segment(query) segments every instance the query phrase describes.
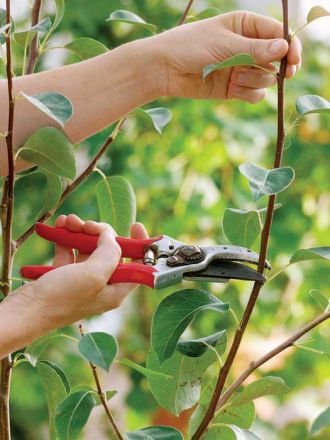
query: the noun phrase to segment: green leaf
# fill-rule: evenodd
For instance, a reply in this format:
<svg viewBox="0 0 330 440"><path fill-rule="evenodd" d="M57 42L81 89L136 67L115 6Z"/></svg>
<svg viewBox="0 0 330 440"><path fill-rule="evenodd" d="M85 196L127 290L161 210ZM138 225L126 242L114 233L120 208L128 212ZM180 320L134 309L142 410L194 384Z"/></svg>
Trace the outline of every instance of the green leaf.
<svg viewBox="0 0 330 440"><path fill-rule="evenodd" d="M96 403L92 392L88 391L79 391L68 396L65 400L61 402L56 411L55 422L57 433L60 440L76 440L87 421L92 410Z"/></svg>
<svg viewBox="0 0 330 440"><path fill-rule="evenodd" d="M177 350L182 354L186 356L193 357L198 357L204 354L208 350L210 346L213 347L223 344L225 350L227 343L227 333L225 329L216 333L206 337L198 339L191 340L182 340L177 343Z"/></svg>
<svg viewBox="0 0 330 440"><path fill-rule="evenodd" d="M330 425L330 405L327 409L318 416L312 425L311 430L311 435L313 436L325 428L329 427Z"/></svg>
<svg viewBox="0 0 330 440"><path fill-rule="evenodd" d="M157 33L157 26L154 25L150 23L148 23L139 16L129 11L123 10L115 10L106 21L117 22L122 22L136 25L137 26L145 29L153 33Z"/></svg>
<svg viewBox="0 0 330 440"><path fill-rule="evenodd" d="M231 405L235 407L246 403L250 401L266 395L286 393L290 391L285 382L282 378L273 376L268 376L252 383L246 386L242 392L237 393L231 401Z"/></svg>
<svg viewBox="0 0 330 440"><path fill-rule="evenodd" d="M151 120L155 128L159 134L162 134L162 131L165 126L171 121L172 117L172 112L168 109L164 107L158 107L160 108L155 108L147 110L145 110L141 108L136 109L135 112L136 113L146 117Z"/></svg>
<svg viewBox="0 0 330 440"><path fill-rule="evenodd" d="M152 426L150 427L144 428L137 431L133 431L125 433L125 440L183 440L183 436L179 431L172 427L164 426Z"/></svg>
<svg viewBox="0 0 330 440"><path fill-rule="evenodd" d="M239 166L240 171L249 181L251 190L254 195L256 201L265 195L270 195L279 193L288 187L294 179L295 175L294 170L290 167L285 167L273 169L268 169L262 168L253 164L245 163Z"/></svg>
<svg viewBox="0 0 330 440"><path fill-rule="evenodd" d="M105 45L94 39L85 37L81 37L74 40L64 46L64 48L72 52L76 55L83 60L95 57L104 53L108 52L108 48Z"/></svg>
<svg viewBox="0 0 330 440"><path fill-rule="evenodd" d="M14 33L14 37L17 43L24 47L30 45L34 37L39 33L43 34L49 31L49 30L51 26L51 21L49 17L46 17L36 25L25 31L17 32Z"/></svg>
<svg viewBox="0 0 330 440"><path fill-rule="evenodd" d="M174 293L166 297L158 306L153 317L151 335L151 344L154 351L157 355L161 363L170 358L174 352L179 338L188 326L199 313L204 310L211 309L220 312L227 312L229 308L229 303L224 303L217 298L206 291L190 289L186 289Z"/></svg>
<svg viewBox="0 0 330 440"><path fill-rule="evenodd" d="M167 360L161 365L156 354L151 349L148 353L146 363L147 368L172 377L172 379L164 379L160 377L148 377L149 386L155 398L160 405L175 415L179 415L182 411L195 405L199 398L201 387L202 378L209 366L219 361L218 357L224 353L226 347L221 343L215 347L216 351L208 350L200 357L188 357L176 352L171 358Z"/></svg>
<svg viewBox="0 0 330 440"><path fill-rule="evenodd" d="M10 27L6 22L6 10L1 8L0 9L0 29L1 27L0 36L0 45L6 44L5 43L6 41L4 33L7 32L9 26L11 29L11 33L13 33L15 29L15 25L13 20L11 16L11 22Z"/></svg>
<svg viewBox="0 0 330 440"><path fill-rule="evenodd" d="M248 429L253 423L255 418L255 407L253 401L249 401L245 403L238 406L233 406L231 405L227 407L223 407L223 409L219 411L217 416L213 419L213 423L234 424L242 428Z"/></svg>
<svg viewBox="0 0 330 440"><path fill-rule="evenodd" d="M42 380L45 391L48 406L50 438L52 440L57 440L55 425L55 416L56 410L61 401L65 399L70 391L70 384L63 370L57 365L49 361L38 361L36 365L38 373Z"/></svg>
<svg viewBox="0 0 330 440"><path fill-rule="evenodd" d="M56 6L56 13L53 24L52 25L49 32L49 35L54 32L61 22L64 16L65 8L65 0L55 0Z"/></svg>
<svg viewBox="0 0 330 440"><path fill-rule="evenodd" d="M203 10L195 15L189 15L186 20L186 22L192 22L209 18L213 17L217 15L221 14L221 12L218 8L212 7Z"/></svg>
<svg viewBox="0 0 330 440"><path fill-rule="evenodd" d="M227 433L227 437L223 437L222 429L227 425L234 424L240 428L247 429L253 424L255 417L255 407L253 401L251 401L237 407L230 406L226 406L221 409L213 419L208 432L213 434L204 438L208 440L228 439L236 439L229 433ZM199 404L191 417L189 424L189 433L191 437L200 424L207 410L207 405L201 405ZM221 431L221 437L219 436Z"/></svg>
<svg viewBox="0 0 330 440"><path fill-rule="evenodd" d="M96 185L96 194L101 221L111 224L119 236L129 236L130 225L135 222L136 216L136 201L133 188L127 180L120 176L110 176Z"/></svg>
<svg viewBox="0 0 330 440"><path fill-rule="evenodd" d="M31 103L41 111L64 127L65 123L70 119L73 113L73 108L71 103L69 99L63 95L56 92L46 92L39 94L33 95L31 96L21 92L22 96L23 96Z"/></svg>
<svg viewBox="0 0 330 440"><path fill-rule="evenodd" d="M115 390L109 390L104 393L105 397L105 400L108 401L112 399L118 392ZM99 395L98 395L97 391L93 390L93 394L96 401L96 406L102 405L102 402Z"/></svg>
<svg viewBox="0 0 330 440"><path fill-rule="evenodd" d="M326 246L324 247L320 247L296 250L290 259L289 264L291 264L303 261L316 260L330 260L330 246Z"/></svg>
<svg viewBox="0 0 330 440"><path fill-rule="evenodd" d="M323 113L330 114L330 102L323 98L317 95L305 95L299 97L296 101L296 109L298 113L302 116L313 113Z"/></svg>
<svg viewBox="0 0 330 440"><path fill-rule="evenodd" d="M95 332L86 334L82 337L78 344L78 348L81 354L89 361L98 366L108 372L110 366L115 358L117 353L118 348L116 339L112 335L102 332Z"/></svg>
<svg viewBox="0 0 330 440"><path fill-rule="evenodd" d="M66 337L67 335L55 332L46 335L39 338L33 342L27 347L25 349L23 354L27 360L31 363L31 365L35 366L39 358L43 352L48 346L50 343Z"/></svg>
<svg viewBox="0 0 330 440"><path fill-rule="evenodd" d="M320 291L316 289L311 289L309 292L309 293L314 300L318 303L322 310L326 310L326 309L330 308L330 298L329 298L324 294Z"/></svg>
<svg viewBox="0 0 330 440"><path fill-rule="evenodd" d="M34 132L28 139L19 151L19 155L25 160L39 166L46 171L69 179L74 179L76 172L75 159L73 146L67 137L61 130L51 127L44 127Z"/></svg>
<svg viewBox="0 0 330 440"><path fill-rule="evenodd" d="M327 10L320 6L319 6L312 7L307 16L307 23L310 23L315 20L323 17L330 16L330 12L327 11Z"/></svg>
<svg viewBox="0 0 330 440"><path fill-rule="evenodd" d="M259 440L261 439L249 430L242 429L234 425L210 425L209 429L203 439L206 440Z"/></svg>
<svg viewBox="0 0 330 440"><path fill-rule="evenodd" d="M254 65L256 64L254 58L248 53L242 53L233 56L219 63L215 64L211 64L204 67L203 72L203 79L204 79L211 73L215 71L227 68L229 68L242 65Z"/></svg>
<svg viewBox="0 0 330 440"><path fill-rule="evenodd" d="M118 364L124 365L133 369L137 371L141 374L147 377L151 376L157 378L157 377L161 377L165 379L172 379L172 377L168 375L161 373L157 371L151 370L136 363L127 358L123 358L117 362L120 363Z"/></svg>
<svg viewBox="0 0 330 440"><path fill-rule="evenodd" d="M262 226L259 212L256 210L245 211L243 210L229 208L225 210L223 221L223 230L226 237L230 243L250 248L260 234Z"/></svg>
<svg viewBox="0 0 330 440"><path fill-rule="evenodd" d="M38 214L37 213L36 219L40 218L44 214L56 207L60 199L62 192L62 182L60 177L50 173L44 172L47 180L46 187L46 193L44 203L42 208Z"/></svg>

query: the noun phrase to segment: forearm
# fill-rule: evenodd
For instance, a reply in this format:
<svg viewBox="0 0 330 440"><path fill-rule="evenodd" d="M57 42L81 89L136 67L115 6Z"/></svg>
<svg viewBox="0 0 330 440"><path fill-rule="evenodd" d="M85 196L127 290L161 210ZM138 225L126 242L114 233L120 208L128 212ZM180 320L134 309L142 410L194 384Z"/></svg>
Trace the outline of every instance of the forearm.
<svg viewBox="0 0 330 440"><path fill-rule="evenodd" d="M74 110L73 116L66 125L64 131L74 144L79 142L101 130L133 109L158 97L162 86L164 72L159 64L160 59L150 38L133 42L119 47L95 58L60 68L14 79L14 97L21 91L31 95L47 91L56 91L66 96L71 100ZM16 101L14 133L14 147L21 147L25 141L36 129L46 126L57 126L54 122L24 99ZM0 131L5 134L8 115L7 111L8 103L6 80L0 80L0 107L1 111L0 126ZM4 139L0 137L0 149L1 157L5 157L5 144ZM3 176L7 171L7 162L2 158L0 172ZM20 170L27 166L22 162L18 161L16 169Z"/></svg>
<svg viewBox="0 0 330 440"><path fill-rule="evenodd" d="M32 309L23 303L17 294L21 293L18 292L6 298L0 305L0 359L9 353L11 353L29 344L44 333L41 328L40 323L40 318L37 312L37 308ZM28 287L24 286L18 290L26 289Z"/></svg>

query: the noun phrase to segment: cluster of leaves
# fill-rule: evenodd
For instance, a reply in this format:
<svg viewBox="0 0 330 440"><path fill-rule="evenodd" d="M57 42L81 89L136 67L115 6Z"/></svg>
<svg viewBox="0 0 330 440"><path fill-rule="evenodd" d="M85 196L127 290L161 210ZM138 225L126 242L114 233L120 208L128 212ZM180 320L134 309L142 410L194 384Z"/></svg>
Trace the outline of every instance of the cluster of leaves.
<svg viewBox="0 0 330 440"><path fill-rule="evenodd" d="M205 290L190 289L178 291L166 297L158 306L153 318L150 351L149 349L145 367L126 358L116 361L147 377L150 389L159 405L175 415L198 404L190 421L190 435L194 432L204 414L212 395L216 380L216 371L221 365L221 356L225 354L227 343L227 332L225 327L203 338L185 340L180 338L192 322L199 319L200 311L211 310L225 314L234 313L233 308ZM76 439L94 407L100 404L100 397L97 390L87 387L70 388L69 382L63 370L53 362L39 359L49 342L57 339L61 340L65 335L55 333L34 343L15 359L15 365L28 361L35 367L44 385L48 403L51 439ZM75 149L71 142L59 128L45 127L32 134L16 154L36 165L47 180L47 194L42 208L35 218L57 207L65 186L76 177ZM218 411L206 435L205 439L257 439L256 435L249 431L255 417L254 400L265 395L284 393L289 389L280 377L267 376L250 384L233 396L227 404ZM127 235L131 223L135 220L136 212L135 196L131 186L123 177L98 173L103 179L96 185L96 196L101 220L111 223L120 235ZM254 209L244 210L229 208L224 212L223 231L228 240L233 244L251 247L261 234L265 207L254 206ZM288 187L294 179L294 170L290 167L269 170L250 163L244 163L238 170L247 178L255 202L265 196L279 193ZM108 371L117 354L117 343L114 337L105 333L88 333L77 344L80 354L96 366ZM41 35L40 55L52 49L47 41L59 25L64 15L64 0L56 0L57 12L53 22L47 17L35 26L23 32L15 32L14 22L11 26L12 37L24 50L24 66L29 45L36 34ZM66 97L54 91L31 96L21 93L16 99L26 99L63 128L74 112L71 102ZM108 49L104 44L90 38L78 38L63 46L82 60L105 53ZM126 439L144 438L178 440L182 439L181 433L172 427L153 426L126 433ZM330 113L330 103L318 95L303 95L296 102L297 113L302 117L310 113ZM129 11L118 10L109 15L108 22L130 24L153 34L161 29ZM171 111L162 107L151 109L137 109L132 116L142 116L147 122L151 121L159 134L171 118ZM295 250L288 264L317 259L329 260L329 247ZM214 71L239 65L255 65L254 61L249 54L240 54L219 64L205 67L203 74L205 79ZM325 410L313 424L311 431L313 435L329 424L329 410ZM329 308L329 299L321 292L313 291L312 295L321 305L323 309ZM0 10L0 44L4 42L3 35L9 28L3 25L5 12ZM326 11L312 9L308 17L308 22L326 15ZM189 19L200 19L216 14L217 10L208 10ZM287 265L269 274L269 279L275 278ZM107 399L112 398L115 392L111 390L104 393Z"/></svg>

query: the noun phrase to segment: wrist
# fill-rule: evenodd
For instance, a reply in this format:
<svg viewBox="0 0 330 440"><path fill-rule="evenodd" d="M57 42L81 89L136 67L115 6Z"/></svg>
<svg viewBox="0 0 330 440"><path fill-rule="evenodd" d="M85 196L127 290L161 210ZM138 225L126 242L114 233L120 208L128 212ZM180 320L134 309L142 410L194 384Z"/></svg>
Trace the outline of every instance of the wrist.
<svg viewBox="0 0 330 440"><path fill-rule="evenodd" d="M167 95L168 83L168 69L165 62L166 58L163 52L163 48L158 36L154 36L148 38L137 40L127 44L127 49L129 46L128 54L131 58L133 52L136 63L136 67L135 71L138 84L137 85L141 91L144 101L149 102L151 101Z"/></svg>

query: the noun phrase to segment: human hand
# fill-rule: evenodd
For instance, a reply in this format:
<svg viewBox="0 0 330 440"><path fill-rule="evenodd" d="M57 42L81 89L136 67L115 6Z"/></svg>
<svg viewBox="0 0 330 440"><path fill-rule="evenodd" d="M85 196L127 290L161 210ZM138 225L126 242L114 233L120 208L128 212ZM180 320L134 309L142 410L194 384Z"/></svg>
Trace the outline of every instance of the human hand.
<svg viewBox="0 0 330 440"><path fill-rule="evenodd" d="M283 38L283 25L278 21L269 17L243 11L237 11L177 27L151 38L161 56L167 76L163 94L173 96L214 99L239 99L252 103L256 103L265 97L265 89L275 84L276 80L274 73L276 69L272 63L278 61L287 54L288 62L286 73L287 78L293 77L301 65L301 45L298 38L294 37L290 45ZM240 66L217 71L211 74L203 82L202 75L203 68L207 65L218 63L239 53L250 53L258 65L272 72L268 73L261 69L245 66Z"/></svg>
<svg viewBox="0 0 330 440"><path fill-rule="evenodd" d="M101 313L119 306L125 297L134 289L135 285L131 284L119 284L107 285L108 280L119 263L121 256L121 250L115 239L115 233L110 225L89 221L85 222L75 215L62 216L56 219L56 226L67 229L73 232L83 232L94 235L100 235L97 248L91 255L77 254L71 249L56 245L54 264L60 268L47 273L37 280L24 286L16 291L12 297L23 307L30 307L34 309L34 314L41 328L41 333L45 333L53 329L67 325L85 317ZM143 224L136 223L131 227L131 237L137 239L149 238Z"/></svg>

